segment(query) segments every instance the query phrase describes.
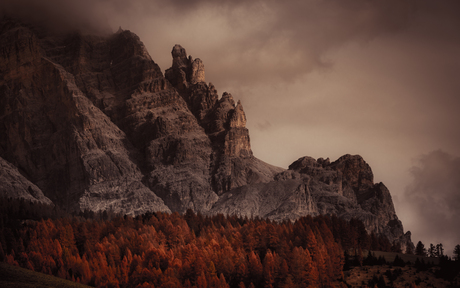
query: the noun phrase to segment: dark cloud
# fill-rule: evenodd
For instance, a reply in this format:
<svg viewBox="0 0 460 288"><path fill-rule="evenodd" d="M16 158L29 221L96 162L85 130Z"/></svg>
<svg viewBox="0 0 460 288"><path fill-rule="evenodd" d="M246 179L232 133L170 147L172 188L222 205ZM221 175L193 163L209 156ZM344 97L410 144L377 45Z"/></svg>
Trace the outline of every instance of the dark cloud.
<svg viewBox="0 0 460 288"><path fill-rule="evenodd" d="M34 0L7 0L0 2L0 16L6 16L18 19L36 25L41 25L53 30L60 32L66 32L70 30L78 30L89 33L106 33L111 31L107 21L108 16L104 12L104 4L100 1L82 0L78 1L62 0L48 0L44 1Z"/></svg>
<svg viewBox="0 0 460 288"><path fill-rule="evenodd" d="M338 0L316 1L251 1L229 0L225 1L193 0L188 1L178 0L139 0L135 1L113 0L84 0L80 1L66 0L5 0L0 5L0 10L33 21L45 22L53 27L82 29L87 30L103 27L106 31L108 19L117 19L138 34L149 34L150 38L161 38L163 34L178 35L176 41L180 42L190 40L176 29L182 29L190 34L186 27L192 27L196 42L190 41L190 48L202 53L220 69L226 69L225 78L217 81L241 84L275 78L287 80L316 69L327 68L330 64L323 56L324 52L337 47L349 41L366 41L384 33L396 31L406 26L414 7L414 0L402 0L374 1L358 0L342 1ZM202 33L207 34L207 41L202 41ZM145 41L150 42L147 37L140 36ZM118 29L114 21L112 29ZM212 67L210 72L217 72Z"/></svg>
<svg viewBox="0 0 460 288"><path fill-rule="evenodd" d="M224 11L223 16L229 19L228 41L216 44L214 53L221 54L211 60L217 63L218 70L224 68L226 72L225 78L218 81L236 82L240 85L245 84L252 85L256 82L265 81L269 78L285 81L291 81L316 69L329 69L331 65L330 59L325 58L325 53L352 41L364 43L380 35L397 31L406 27L414 10L414 1L371 1L357 0L347 1L330 0L326 1L249 1L232 5L226 4L225 8L217 7L218 11ZM231 62L222 61L224 57L231 58ZM197 9L201 9L204 1L200 1ZM187 13L197 13L192 10L187 10Z"/></svg>
<svg viewBox="0 0 460 288"><path fill-rule="evenodd" d="M163 69L169 68L170 60L163 45L170 47L178 43L206 60L204 65L212 63L207 69L208 75L213 75L212 80L223 87L232 86L251 85L269 80L293 81L300 76L318 69L327 70L335 62L325 54L330 50L338 49L351 42L365 43L380 36L403 30L418 20L418 15L424 19L419 23L430 23L424 29L438 32L437 25L442 22L455 27L459 22L454 11L458 11L458 1L446 1L439 5L429 4L433 1L401 0L371 1L365 0L325 0L291 1L263 0L253 1L231 0L222 1L200 0L138 0L134 1L116 0L83 0L79 1L67 0L3 0L0 5L0 11L15 15L30 21L37 21L62 29L77 29L91 31L107 31L109 23L115 31L120 25L125 29L129 29L138 34Z"/></svg>
<svg viewBox="0 0 460 288"><path fill-rule="evenodd" d="M412 167L411 172L413 179L412 184L407 187L404 196L406 202L406 209L411 210L412 217L409 221L415 240L421 240L426 245L430 243L443 243L447 251L451 251L455 245L460 243L460 232L458 224L460 217L460 157L455 157L440 150L438 150L420 157L416 166Z"/></svg>

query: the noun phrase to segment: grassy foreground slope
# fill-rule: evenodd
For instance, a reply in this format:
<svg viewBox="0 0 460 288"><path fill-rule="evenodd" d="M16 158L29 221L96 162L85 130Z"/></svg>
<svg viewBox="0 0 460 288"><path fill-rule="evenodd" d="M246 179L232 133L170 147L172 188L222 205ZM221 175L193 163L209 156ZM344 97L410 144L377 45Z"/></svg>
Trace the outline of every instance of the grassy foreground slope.
<svg viewBox="0 0 460 288"><path fill-rule="evenodd" d="M29 288L27 287L34 288L56 287L69 288L83 288L88 286L77 283L49 275L14 266L4 263L0 262L0 287L5 288Z"/></svg>

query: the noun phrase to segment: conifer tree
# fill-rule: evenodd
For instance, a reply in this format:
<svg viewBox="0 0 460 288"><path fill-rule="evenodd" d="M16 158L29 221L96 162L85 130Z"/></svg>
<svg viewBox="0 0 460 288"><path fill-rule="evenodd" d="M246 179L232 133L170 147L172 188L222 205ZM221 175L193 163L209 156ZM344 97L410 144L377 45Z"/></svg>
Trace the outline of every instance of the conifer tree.
<svg viewBox="0 0 460 288"><path fill-rule="evenodd" d="M426 256L426 250L424 244L420 241L419 241L416 246L415 253L416 255L421 256Z"/></svg>
<svg viewBox="0 0 460 288"><path fill-rule="evenodd" d="M428 251L428 256L431 257L436 257L436 250L435 246L431 243L430 242L430 247Z"/></svg>
<svg viewBox="0 0 460 288"><path fill-rule="evenodd" d="M264 259L263 268L264 287L269 288L270 288L274 287L275 267L275 262L273 256L273 255L269 249Z"/></svg>
<svg viewBox="0 0 460 288"><path fill-rule="evenodd" d="M444 251L443 245L444 244L440 243L436 245L436 253L437 257L442 257L444 254L443 255Z"/></svg>
<svg viewBox="0 0 460 288"><path fill-rule="evenodd" d="M263 275L263 267L261 262L259 256L254 253L254 251L251 251L249 255L248 264L249 272L249 276L252 280L255 283L259 283Z"/></svg>
<svg viewBox="0 0 460 288"><path fill-rule="evenodd" d="M460 261L460 244L457 244L454 249L454 260L459 261Z"/></svg>

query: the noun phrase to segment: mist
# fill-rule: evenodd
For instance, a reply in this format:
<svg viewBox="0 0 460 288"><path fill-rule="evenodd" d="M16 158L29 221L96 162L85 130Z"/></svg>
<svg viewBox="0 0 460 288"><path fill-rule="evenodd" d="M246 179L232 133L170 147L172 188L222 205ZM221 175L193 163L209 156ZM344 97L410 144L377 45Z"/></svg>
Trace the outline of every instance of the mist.
<svg viewBox="0 0 460 288"><path fill-rule="evenodd" d="M456 157L441 150L437 150L421 156L417 160L415 166L411 168L412 182L406 189L404 194L404 198L407 204L404 213L409 215L406 220L406 225L410 226L414 238L420 240L428 247L430 243L436 244L442 243L448 256L452 256L452 252L455 245L460 244L460 232L459 228L460 210L460 157Z"/></svg>
<svg viewBox="0 0 460 288"><path fill-rule="evenodd" d="M106 31L108 27L115 31L120 26L124 29L130 29L141 37L155 59L163 70L170 66L169 52L172 46L177 42L194 53L198 53L206 63L213 63L208 70L214 81L221 86L249 86L269 80L292 81L298 77L317 69L328 69L332 64L330 60L324 58L324 53L353 41L363 43L383 34L397 31L406 27L415 8L415 1L373 1L353 0L345 2L336 0L320 1L290 1L283 3L276 1L222 1L217 4L213 1L203 0L180 1L152 0L127 1L115 0L84 1L58 0L39 1L35 0L11 0L0 3L0 11L29 21L70 30L75 29L87 31Z"/></svg>

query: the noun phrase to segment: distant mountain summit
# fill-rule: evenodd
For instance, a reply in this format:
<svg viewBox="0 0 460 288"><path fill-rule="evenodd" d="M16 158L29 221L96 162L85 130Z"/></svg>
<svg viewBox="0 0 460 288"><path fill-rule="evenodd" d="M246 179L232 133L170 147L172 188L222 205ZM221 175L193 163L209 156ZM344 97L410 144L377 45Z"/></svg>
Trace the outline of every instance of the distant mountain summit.
<svg viewBox="0 0 460 288"><path fill-rule="evenodd" d="M6 18L0 23L0 190L2 194L53 203L66 209L99 211L106 210L129 214L140 214L149 211L176 211L182 213L189 209L206 214L211 213L234 214L251 217L257 216L277 220L294 220L304 215L333 214L346 219L357 218L364 222L368 231L387 236L391 242L400 243L403 249L412 244L409 232L405 234L401 223L397 218L389 191L382 183L374 184L371 168L360 156L346 155L331 163L328 159L304 157L291 164L288 170L270 165L254 157L251 148L243 105L226 92L219 98L216 88L210 83L205 83L205 68L201 60L187 55L186 50L178 44L172 48L172 66L163 74L157 64L152 60L140 39L132 32L120 29L117 33L106 37L77 33L55 34Z"/></svg>

